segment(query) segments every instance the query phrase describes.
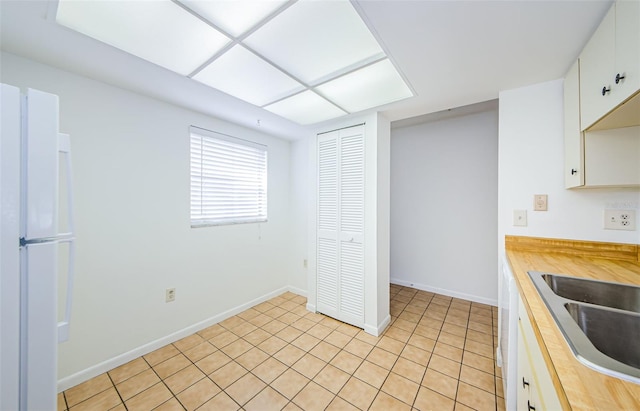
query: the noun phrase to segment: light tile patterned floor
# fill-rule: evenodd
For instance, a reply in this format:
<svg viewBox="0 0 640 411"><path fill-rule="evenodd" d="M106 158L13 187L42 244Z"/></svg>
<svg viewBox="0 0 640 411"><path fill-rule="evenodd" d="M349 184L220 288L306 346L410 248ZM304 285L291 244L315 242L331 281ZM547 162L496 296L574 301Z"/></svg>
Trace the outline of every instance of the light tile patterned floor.
<svg viewBox="0 0 640 411"><path fill-rule="evenodd" d="M287 410L504 410L504 403L499 368L495 367L494 355L497 338L497 308L396 285L391 285L391 307L392 323L381 337L373 337L359 329L305 309L306 299L291 293L286 293L190 336L157 350L59 394L58 409L75 411L86 410L243 410L252 411Z"/></svg>

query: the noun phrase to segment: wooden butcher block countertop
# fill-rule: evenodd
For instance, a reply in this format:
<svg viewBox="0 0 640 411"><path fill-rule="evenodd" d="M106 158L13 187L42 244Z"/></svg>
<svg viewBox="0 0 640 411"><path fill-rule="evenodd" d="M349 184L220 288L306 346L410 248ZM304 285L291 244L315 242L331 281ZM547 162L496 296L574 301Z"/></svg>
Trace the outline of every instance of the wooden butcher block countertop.
<svg viewBox="0 0 640 411"><path fill-rule="evenodd" d="M561 403L565 409L578 410L640 410L640 385L605 375L582 364L576 359L558 327L527 273L530 270L610 281L636 285L640 285L640 246L629 244L605 243L528 237L506 236L505 241L506 254L517 283L523 303L526 308L548 369L550 373ZM628 342L632 344L640 344L639 340Z"/></svg>

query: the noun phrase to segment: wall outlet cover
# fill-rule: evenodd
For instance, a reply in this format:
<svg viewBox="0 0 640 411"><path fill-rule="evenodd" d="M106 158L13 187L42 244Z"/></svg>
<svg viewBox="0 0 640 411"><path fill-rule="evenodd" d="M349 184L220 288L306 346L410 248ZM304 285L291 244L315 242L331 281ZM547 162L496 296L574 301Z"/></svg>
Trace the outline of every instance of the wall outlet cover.
<svg viewBox="0 0 640 411"><path fill-rule="evenodd" d="M176 294L175 288L167 288L165 291L165 302L171 302L175 301L175 292Z"/></svg>
<svg viewBox="0 0 640 411"><path fill-rule="evenodd" d="M547 211L548 207L548 196L545 194L537 194L535 195L534 196L534 211Z"/></svg>
<svg viewBox="0 0 640 411"><path fill-rule="evenodd" d="M636 231L636 214L635 210L609 209L604 209L604 229L617 230Z"/></svg>

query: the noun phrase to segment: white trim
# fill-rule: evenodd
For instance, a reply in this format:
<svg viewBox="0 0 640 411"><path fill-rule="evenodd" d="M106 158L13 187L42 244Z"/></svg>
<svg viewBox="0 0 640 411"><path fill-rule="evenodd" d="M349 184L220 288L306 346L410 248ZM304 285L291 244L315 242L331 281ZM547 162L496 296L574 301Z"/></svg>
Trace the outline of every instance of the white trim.
<svg viewBox="0 0 640 411"><path fill-rule="evenodd" d="M382 320L382 322L376 326L374 326L366 324L364 326L364 331L376 337L380 336L391 322L391 317L392 316L388 315Z"/></svg>
<svg viewBox="0 0 640 411"><path fill-rule="evenodd" d="M394 277L390 278L390 283L393 284L409 287L421 290L426 291L437 293L443 295L489 305L497 307L498 303L497 299L490 299L486 298L459 292L430 286L398 279Z"/></svg>
<svg viewBox="0 0 640 411"><path fill-rule="evenodd" d="M306 307L308 311L310 311L316 313L317 311L316 305L315 304L311 304L307 303Z"/></svg>
<svg viewBox="0 0 640 411"><path fill-rule="evenodd" d="M166 336L150 342L132 350L107 360L64 378L58 380L57 386L58 392L61 392L135 359L171 343L172 343L231 317L265 301L278 296L288 291L300 295L305 296L306 292L295 287L285 286L255 299L185 328Z"/></svg>
<svg viewBox="0 0 640 411"><path fill-rule="evenodd" d="M306 298L307 296L307 291L297 287L292 286L288 286L286 287L288 291L298 295Z"/></svg>

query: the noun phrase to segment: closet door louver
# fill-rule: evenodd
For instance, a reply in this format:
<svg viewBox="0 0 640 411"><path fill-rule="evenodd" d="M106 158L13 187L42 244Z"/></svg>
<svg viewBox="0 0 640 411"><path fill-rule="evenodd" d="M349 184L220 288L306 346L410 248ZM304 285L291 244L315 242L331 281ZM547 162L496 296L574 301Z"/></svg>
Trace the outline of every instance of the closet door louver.
<svg viewBox="0 0 640 411"><path fill-rule="evenodd" d="M364 168L364 126L359 126L336 131L318 136L318 188L318 213L317 306L319 311L346 322L359 326L364 324Z"/></svg>
<svg viewBox="0 0 640 411"><path fill-rule="evenodd" d="M340 184L339 188L340 196L339 208L340 222L339 228L340 232L340 296L339 296L341 315L344 321L360 325L364 324L364 250L363 245L364 223L364 137L362 126L340 131Z"/></svg>
<svg viewBox="0 0 640 411"><path fill-rule="evenodd" d="M330 133L318 137L318 212L317 265L317 306L322 308L322 312L335 318L338 314L338 210L338 144L337 133Z"/></svg>

